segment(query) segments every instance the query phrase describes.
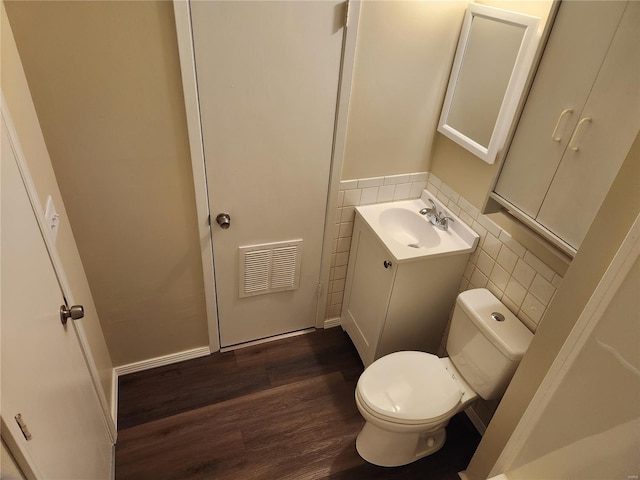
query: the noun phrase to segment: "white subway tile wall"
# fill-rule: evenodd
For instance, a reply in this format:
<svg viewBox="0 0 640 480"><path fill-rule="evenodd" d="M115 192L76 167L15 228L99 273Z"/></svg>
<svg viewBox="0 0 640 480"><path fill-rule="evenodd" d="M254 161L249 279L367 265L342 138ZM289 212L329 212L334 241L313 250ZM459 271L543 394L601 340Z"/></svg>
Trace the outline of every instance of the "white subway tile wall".
<svg viewBox="0 0 640 480"><path fill-rule="evenodd" d="M423 189L427 189L480 235L478 247L469 260L460 285L460 291L483 287L487 288L511 310L534 333L563 278L561 277L491 220L436 176L426 172L341 181L337 210L338 223L334 227L334 236L326 319L341 317L342 305L350 245L356 206L360 205L419 198Z"/></svg>
<svg viewBox="0 0 640 480"><path fill-rule="evenodd" d="M481 237L476 250L471 256L460 285L460 291L483 287L487 288L511 310L531 331L535 332L562 279L559 275L522 245L513 239L507 231L503 230L488 217L482 214L466 200L455 192L431 173L428 182L428 189L451 210L453 204L460 208L460 217L474 229Z"/></svg>

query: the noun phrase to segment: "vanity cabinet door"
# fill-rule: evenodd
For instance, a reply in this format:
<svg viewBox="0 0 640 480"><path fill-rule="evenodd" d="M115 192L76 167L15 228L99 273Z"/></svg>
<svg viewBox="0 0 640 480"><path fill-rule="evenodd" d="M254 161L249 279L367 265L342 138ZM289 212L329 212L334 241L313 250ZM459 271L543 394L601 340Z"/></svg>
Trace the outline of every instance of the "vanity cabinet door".
<svg viewBox="0 0 640 480"><path fill-rule="evenodd" d="M581 243L627 154L640 128L640 2L630 2L614 38L587 103L580 116L582 122L576 130L550 186L537 217L537 221L577 249Z"/></svg>
<svg viewBox="0 0 640 480"><path fill-rule="evenodd" d="M496 193L530 217L536 218L546 194L563 156L572 133L579 121L580 115L626 6L625 2L562 2L537 73L495 189Z"/></svg>
<svg viewBox="0 0 640 480"><path fill-rule="evenodd" d="M354 227L348 274L346 279L343 318L343 325L359 352L365 366L369 365L374 359L379 340L383 327L397 269L395 262L390 262L389 256L374 234L368 231L360 218L356 216Z"/></svg>
<svg viewBox="0 0 640 480"><path fill-rule="evenodd" d="M416 350L437 354L456 295L469 257L469 253L428 257L419 261L396 262L378 238L366 225L360 216L356 214L346 283L341 322L356 347L365 367L386 354L404 350Z"/></svg>

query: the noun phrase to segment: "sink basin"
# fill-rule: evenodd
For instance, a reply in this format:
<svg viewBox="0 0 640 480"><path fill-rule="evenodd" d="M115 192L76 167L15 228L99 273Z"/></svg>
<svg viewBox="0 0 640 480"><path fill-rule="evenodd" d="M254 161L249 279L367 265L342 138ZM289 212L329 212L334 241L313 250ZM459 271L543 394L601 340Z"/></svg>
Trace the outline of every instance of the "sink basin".
<svg viewBox="0 0 640 480"><path fill-rule="evenodd" d="M442 204L429 192L425 189L420 199L409 200L362 206L356 207L356 213L380 240L397 262L414 261L428 257L460 254L475 251L479 238L478 234L474 231ZM441 230L432 225L419 211L428 206L430 200L434 201L438 209L454 220L446 231Z"/></svg>
<svg viewBox="0 0 640 480"><path fill-rule="evenodd" d="M417 211L403 208L392 207L381 211L379 221L380 225L388 234L392 238L399 243L414 248L430 248L438 246L442 240L436 230L430 222L426 221L424 216L420 215Z"/></svg>

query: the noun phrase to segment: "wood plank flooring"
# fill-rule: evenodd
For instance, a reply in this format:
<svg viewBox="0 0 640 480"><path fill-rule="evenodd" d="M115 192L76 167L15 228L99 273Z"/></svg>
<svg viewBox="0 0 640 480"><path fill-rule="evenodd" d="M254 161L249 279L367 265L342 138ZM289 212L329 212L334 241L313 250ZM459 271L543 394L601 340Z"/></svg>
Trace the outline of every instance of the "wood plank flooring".
<svg viewBox="0 0 640 480"><path fill-rule="evenodd" d="M464 414L458 414L449 422L447 443L438 453L403 467L389 468L373 466L361 459L355 449L355 439L364 422L355 405L354 394L356 382L363 369L359 358L347 335L339 327L224 353L212 355L121 377L119 381L119 431L116 449L116 480L123 480L270 479L313 480L318 479L347 480L403 479L458 480L457 472L465 469L481 438Z"/></svg>

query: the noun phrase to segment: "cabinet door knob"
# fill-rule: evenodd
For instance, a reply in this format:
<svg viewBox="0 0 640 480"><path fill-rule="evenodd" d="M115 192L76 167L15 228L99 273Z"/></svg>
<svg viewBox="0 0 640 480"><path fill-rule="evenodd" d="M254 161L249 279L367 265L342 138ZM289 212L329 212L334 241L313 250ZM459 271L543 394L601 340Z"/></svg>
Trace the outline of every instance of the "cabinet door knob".
<svg viewBox="0 0 640 480"><path fill-rule="evenodd" d="M384 267L386 268L390 268L392 266L392 262L390 261L386 261L386 259L383 263Z"/></svg>

